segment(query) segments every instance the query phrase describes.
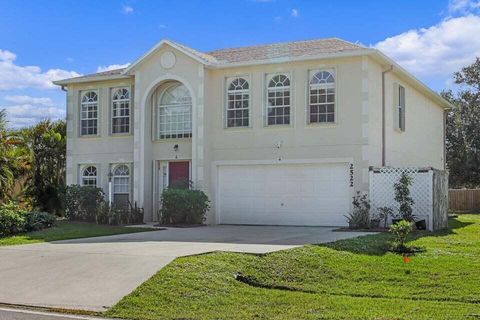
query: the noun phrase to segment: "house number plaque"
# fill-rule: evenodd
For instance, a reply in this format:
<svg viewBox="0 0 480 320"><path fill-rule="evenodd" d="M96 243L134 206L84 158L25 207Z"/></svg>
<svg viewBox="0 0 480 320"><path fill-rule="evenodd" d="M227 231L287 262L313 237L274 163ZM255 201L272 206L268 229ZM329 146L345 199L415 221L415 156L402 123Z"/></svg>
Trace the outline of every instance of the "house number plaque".
<svg viewBox="0 0 480 320"><path fill-rule="evenodd" d="M350 179L349 184L350 182L350 187L353 187L354 185L354 166L352 162L350 165Z"/></svg>

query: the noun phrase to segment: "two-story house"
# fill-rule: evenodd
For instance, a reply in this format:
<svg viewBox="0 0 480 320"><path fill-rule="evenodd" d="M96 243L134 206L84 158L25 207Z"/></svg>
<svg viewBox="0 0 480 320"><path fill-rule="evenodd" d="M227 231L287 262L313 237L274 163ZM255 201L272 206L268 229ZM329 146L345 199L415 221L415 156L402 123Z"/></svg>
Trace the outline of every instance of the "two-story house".
<svg viewBox="0 0 480 320"><path fill-rule="evenodd" d="M54 82L67 90L67 183L99 186L108 194L109 175L112 180L113 200L136 202L145 209L145 221L156 221L162 190L170 185L188 180L207 193L212 202L207 222L211 224L331 225L346 225L345 215L351 210L351 198L358 191L369 191L369 166L430 167L444 170L444 113L451 105L379 51L333 38L217 50L204 53L164 39L127 68L93 74Z"/></svg>

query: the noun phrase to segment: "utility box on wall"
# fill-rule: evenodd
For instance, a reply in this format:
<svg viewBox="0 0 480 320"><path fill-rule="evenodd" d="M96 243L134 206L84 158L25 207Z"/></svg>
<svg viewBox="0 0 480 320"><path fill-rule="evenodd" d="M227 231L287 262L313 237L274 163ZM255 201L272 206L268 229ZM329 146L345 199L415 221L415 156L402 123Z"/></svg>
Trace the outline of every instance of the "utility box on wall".
<svg viewBox="0 0 480 320"><path fill-rule="evenodd" d="M399 205L395 200L394 189L394 184L399 180L402 173L407 173L412 179L412 183L410 187L410 195L414 201L413 212L417 220L425 219L427 223L427 229L431 231L439 230L448 227L448 172L431 168L401 168L385 167L375 168L371 167L369 172L370 186L369 194L371 205L371 211L375 214L380 207L389 207L393 209L394 213L398 213Z"/></svg>

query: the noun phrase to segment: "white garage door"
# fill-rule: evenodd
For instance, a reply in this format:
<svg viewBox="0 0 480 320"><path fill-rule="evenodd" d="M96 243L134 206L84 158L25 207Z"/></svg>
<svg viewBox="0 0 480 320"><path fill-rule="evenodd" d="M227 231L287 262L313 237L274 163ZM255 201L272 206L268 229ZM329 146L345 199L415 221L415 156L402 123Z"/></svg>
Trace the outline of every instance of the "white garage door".
<svg viewBox="0 0 480 320"><path fill-rule="evenodd" d="M219 181L218 198L219 223L224 224L253 224L278 225L342 226L347 224L344 215L349 212L351 199L348 170L348 164L293 164L271 165L231 165L218 167Z"/></svg>

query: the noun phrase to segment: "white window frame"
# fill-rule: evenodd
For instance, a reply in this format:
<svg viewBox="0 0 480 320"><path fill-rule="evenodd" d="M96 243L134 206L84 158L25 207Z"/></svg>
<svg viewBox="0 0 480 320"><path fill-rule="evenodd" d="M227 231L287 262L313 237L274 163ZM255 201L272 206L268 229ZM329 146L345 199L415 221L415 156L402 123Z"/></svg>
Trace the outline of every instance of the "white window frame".
<svg viewBox="0 0 480 320"><path fill-rule="evenodd" d="M86 90L80 92L80 105L79 112L80 114L79 119L80 119L79 132L80 136L84 137L93 136L97 136L100 134L99 119L99 94L98 90ZM84 129L83 122L86 121L95 121L95 127L96 133L83 133L83 127ZM90 102L92 101L83 101L84 97L90 93L94 93L96 96L96 101ZM88 110L91 106L95 106L96 117L89 117L88 113L94 111ZM84 113L86 113L87 117L84 118ZM84 112L84 107L86 109ZM90 128L89 126L85 128Z"/></svg>
<svg viewBox="0 0 480 320"><path fill-rule="evenodd" d="M288 126L292 126L294 121L293 116L293 105L292 101L293 97L293 84L291 74L290 72L279 72L279 73L266 74L265 89L265 106L264 110L265 114L264 119L264 125L268 127ZM286 108L289 107L289 115L288 113L289 121L288 125L284 123L282 124L269 124L269 109L275 108ZM287 90L289 94L289 104L274 106L269 106L269 92L282 91L284 94ZM289 84L288 86L276 87L270 87L269 85L273 78L279 76L284 76L288 78ZM285 97L282 98L285 99Z"/></svg>
<svg viewBox="0 0 480 320"><path fill-rule="evenodd" d="M307 87L306 120L307 125L318 126L326 126L333 125L338 123L338 94L337 96L338 81L336 73L336 69L332 67L333 68L325 68L319 69L309 70L308 75ZM333 89L333 112L328 112L328 108L327 104L332 104L328 102L328 94L326 94L326 101L321 103L326 109L325 115L328 120L328 114L333 114L333 121L323 121L325 122L317 121L311 122L311 92L312 88L323 89L327 90L329 89ZM326 72L330 73L333 78L334 82L333 83L329 83L311 84L312 80L315 75L321 72ZM320 103L321 102L316 103L320 106Z"/></svg>
<svg viewBox="0 0 480 320"><path fill-rule="evenodd" d="M249 75L238 75L234 76L225 78L225 96L224 119L224 128L229 129L235 129L250 128L252 125L252 116L251 99L252 101L251 92L251 83ZM229 126L228 123L229 118L228 113L229 110L248 110L248 125L244 126ZM242 95L246 93L248 95L248 99L245 100L248 101L248 108L229 109L229 93L233 93L233 92L237 93L241 93ZM241 79L245 80L248 86L248 89L234 90L229 90L231 83L237 79Z"/></svg>
<svg viewBox="0 0 480 320"><path fill-rule="evenodd" d="M110 108L111 118L110 133L113 135L128 135L131 133L132 117L131 119L132 111L132 91L130 87L117 87L111 89L110 100ZM114 119L121 119L126 117L128 120L128 132L114 132ZM121 105L124 103L128 103L128 116L115 116L114 108L116 103L120 104L119 108L121 109ZM115 94L120 90L128 90L128 98L120 99L114 99Z"/></svg>
<svg viewBox="0 0 480 320"><path fill-rule="evenodd" d="M99 177L98 172L99 174L99 169L97 165L91 164L87 164L89 165L85 165L81 166L80 171L80 185L83 186L87 186L98 187L99 185ZM95 168L95 175L86 175L86 170L91 168ZM95 184L93 184L85 183L86 180L95 180Z"/></svg>
<svg viewBox="0 0 480 320"><path fill-rule="evenodd" d="M155 123L155 130L154 139L157 140L183 139L191 139L193 132L193 100L189 91L187 87L183 84L179 82L175 82L161 87L157 90L161 89L160 96L157 91L154 93L154 97ZM161 116L162 116L161 111L162 109L173 108L184 108L189 106L190 132L184 131L179 138L178 136L172 137L173 136L168 137L168 131L165 131L165 137L162 137L162 134L160 130ZM160 104L162 100L163 96L168 89L174 86L180 86L178 85L184 86L188 92L190 96L190 103L181 104L161 105ZM176 133L172 133L169 135L181 135L177 131Z"/></svg>
<svg viewBox="0 0 480 320"><path fill-rule="evenodd" d="M120 163L114 165L111 172L113 173L112 180L112 191L113 199L115 199L115 195L118 194L122 194L123 195L127 194L130 201L131 187L131 169L129 165L125 163ZM127 192L116 192L116 180L121 179L120 178L125 179L123 178L127 178L127 183L121 185L127 187ZM120 175L116 173L117 169L121 168L119 167L125 167L127 170L128 175Z"/></svg>

